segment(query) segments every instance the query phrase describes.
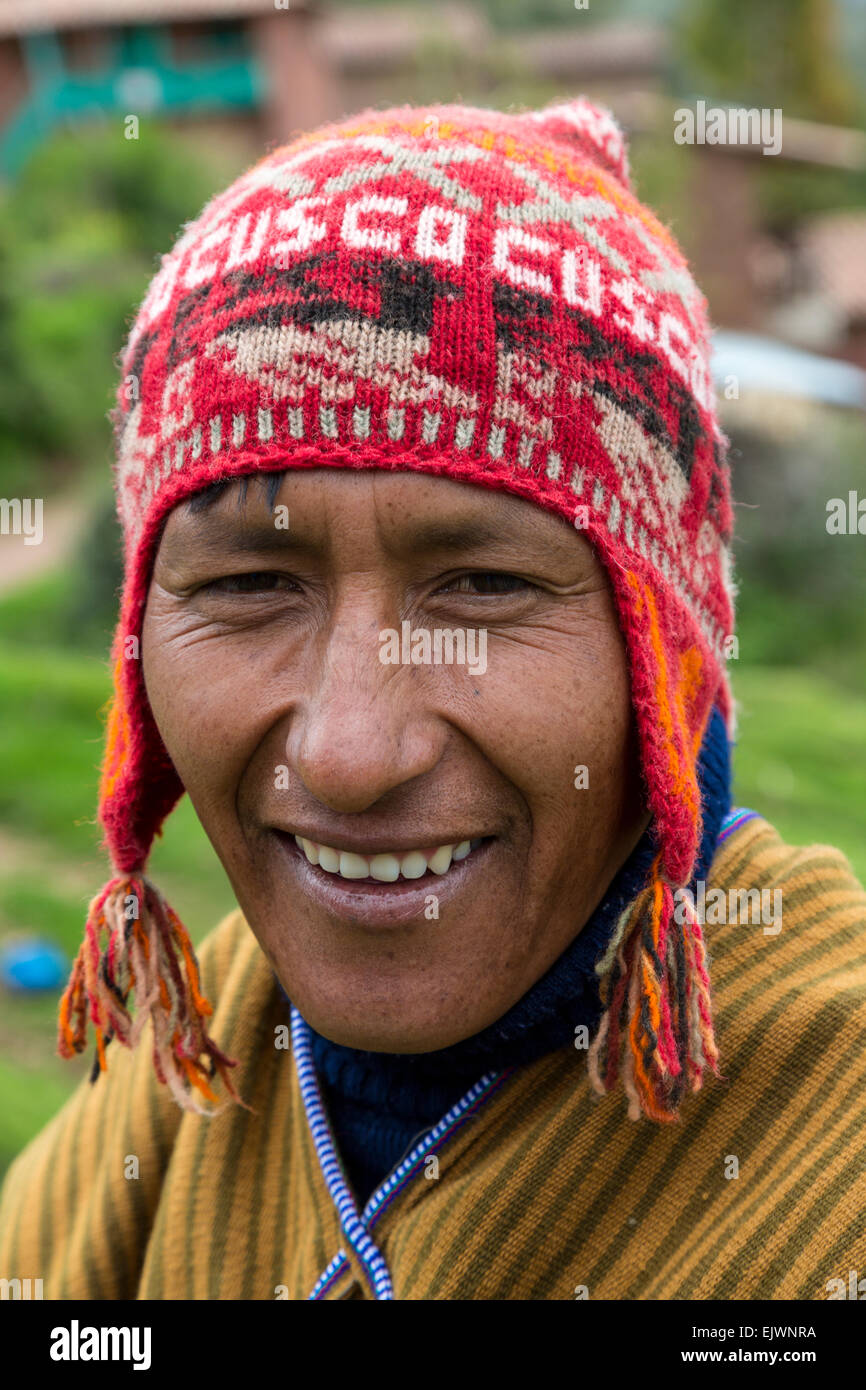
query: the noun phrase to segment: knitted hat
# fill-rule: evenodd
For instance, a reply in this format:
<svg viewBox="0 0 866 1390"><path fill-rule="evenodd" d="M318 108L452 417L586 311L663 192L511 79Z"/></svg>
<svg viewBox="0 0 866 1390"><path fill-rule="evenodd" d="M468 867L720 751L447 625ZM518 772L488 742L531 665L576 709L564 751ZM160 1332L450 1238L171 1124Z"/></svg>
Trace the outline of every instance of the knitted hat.
<svg viewBox="0 0 866 1390"><path fill-rule="evenodd" d="M143 873L154 835L184 790L147 705L138 642L160 525L177 503L218 480L291 467L412 470L517 494L580 527L607 568L628 653L643 773L657 851L650 882L621 922L600 969L605 1012L589 1058L594 1085L608 1091L621 1075L634 1113L668 1119L716 1060L703 942L694 912L674 913L674 891L690 882L702 831L695 763L713 704L731 721L723 648L733 626L729 558L731 513L725 439L716 421L705 304L670 234L632 192L624 139L610 114L580 98L536 112L509 114L457 106L371 112L309 134L270 154L206 207L162 262L130 332L118 399L116 485L125 541L125 584L114 648L114 692L100 794L100 817L116 875L91 904L85 938L61 1005L59 1051L67 1056L84 1048L88 1017L94 1026L100 1068L110 1039L134 1046L150 1016L157 1073L187 1109L218 1098L209 1083L219 1072L232 1095L229 1062L210 1038L195 956L181 923Z"/></svg>

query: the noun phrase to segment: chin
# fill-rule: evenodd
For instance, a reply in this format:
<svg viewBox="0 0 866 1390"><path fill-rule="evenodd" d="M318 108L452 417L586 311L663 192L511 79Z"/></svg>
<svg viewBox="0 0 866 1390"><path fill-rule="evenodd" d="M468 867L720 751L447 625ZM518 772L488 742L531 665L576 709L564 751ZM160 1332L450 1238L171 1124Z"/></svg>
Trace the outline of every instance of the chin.
<svg viewBox="0 0 866 1390"><path fill-rule="evenodd" d="M340 1045L359 1050L383 1053L425 1053L441 1050L470 1037L485 1025L474 1020L431 1020L420 1007L416 1014L405 1010L398 1016L387 1016L384 1012L375 1017L352 1008L336 1011L333 1007L321 1009L304 1005L298 998L298 1007L302 1015L319 1034Z"/></svg>

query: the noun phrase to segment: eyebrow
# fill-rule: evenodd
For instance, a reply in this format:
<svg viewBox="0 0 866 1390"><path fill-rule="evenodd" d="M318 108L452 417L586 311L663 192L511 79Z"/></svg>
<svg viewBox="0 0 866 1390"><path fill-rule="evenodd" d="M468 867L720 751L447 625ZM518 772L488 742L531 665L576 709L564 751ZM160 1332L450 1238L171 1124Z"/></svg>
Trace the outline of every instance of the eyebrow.
<svg viewBox="0 0 866 1390"><path fill-rule="evenodd" d="M264 474L256 474L217 480L190 496L185 503L189 514L199 514L209 509L223 497L233 492L237 493L239 509L245 505L250 481L265 489L269 508L272 510L286 474L286 469Z"/></svg>
<svg viewBox="0 0 866 1390"><path fill-rule="evenodd" d="M281 471L265 476L256 474L241 479L221 480L189 499L185 512L188 523L174 538L174 543L184 552L201 546L239 556L260 554L317 556L326 548L322 541L301 535L297 530L277 528L271 520L248 518L245 511L247 487L239 488L237 509L219 511L212 505L233 490L232 486L252 481L265 487L271 511L285 473ZM427 520L416 520L409 514L394 547L399 552L431 552L443 554L482 550L492 544L509 549L536 539L541 517L516 517L509 507L493 520L483 515L433 517ZM553 537L545 537L545 545L550 547ZM524 527L528 520L530 524L528 535Z"/></svg>
<svg viewBox="0 0 866 1390"><path fill-rule="evenodd" d="M436 520L420 523L408 531L407 542L413 548L443 551L463 550L472 547L479 548L493 541L504 539L502 528L493 526L479 518Z"/></svg>
<svg viewBox="0 0 866 1390"><path fill-rule="evenodd" d="M206 502L204 506L188 509L187 514L192 524L176 539L185 546L206 543L209 547L222 546L237 551L279 551L289 549L313 551L321 548L316 542L300 537L297 532L276 528L273 523L238 518L214 512ZM507 523L496 526L482 518L466 518L438 519L415 523L409 517L404 535L406 546L431 550L450 551L483 546L495 541L507 540Z"/></svg>
<svg viewBox="0 0 866 1390"><path fill-rule="evenodd" d="M210 550L226 551L235 554L288 553L315 553L321 548L316 542L299 536L297 532L277 528L274 524L254 521L240 522L233 517L209 512L203 512L194 516L193 524L176 533L169 541L184 551L203 546Z"/></svg>
<svg viewBox="0 0 866 1390"><path fill-rule="evenodd" d="M436 518L411 526L406 536L406 548L444 552L471 549L481 549L494 543L507 550L516 546L538 543L539 537L548 554L558 543L555 533L544 528L544 519L541 513L516 515L512 508L505 508L494 520L481 515L458 518ZM566 525L557 539L568 546L570 529Z"/></svg>

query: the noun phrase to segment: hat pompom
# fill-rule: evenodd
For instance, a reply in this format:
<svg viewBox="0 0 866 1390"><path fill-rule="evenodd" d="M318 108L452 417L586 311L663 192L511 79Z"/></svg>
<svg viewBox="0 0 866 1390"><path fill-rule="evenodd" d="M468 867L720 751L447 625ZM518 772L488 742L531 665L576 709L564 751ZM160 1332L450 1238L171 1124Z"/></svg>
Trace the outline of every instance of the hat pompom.
<svg viewBox="0 0 866 1390"><path fill-rule="evenodd" d="M594 160L616 177L618 181L631 191L630 172L625 136L609 109L593 104L582 96L572 100L553 104L541 110L528 113L526 118L533 121L552 140L585 148Z"/></svg>

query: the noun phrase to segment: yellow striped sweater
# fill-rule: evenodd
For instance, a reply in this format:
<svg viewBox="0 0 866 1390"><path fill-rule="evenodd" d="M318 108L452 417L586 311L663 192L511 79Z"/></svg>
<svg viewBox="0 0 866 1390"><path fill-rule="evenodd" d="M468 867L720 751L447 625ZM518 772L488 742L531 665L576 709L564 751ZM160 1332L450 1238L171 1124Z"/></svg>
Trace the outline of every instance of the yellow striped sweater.
<svg viewBox="0 0 866 1390"><path fill-rule="evenodd" d="M598 1098L587 1082L585 1052L567 1047L507 1075L487 1078L379 1190L360 1221L351 1198L338 1209L314 1143L293 1050L275 1045L287 1018L270 967L239 911L231 915L207 938L200 955L205 986L215 1005L213 1036L238 1061L237 1082L251 1109L229 1106L210 1119L182 1112L153 1078L149 1050L117 1050L94 1087L87 1080L10 1168L0 1202L0 1276L42 1279L46 1299L358 1299L825 1299L855 1271L866 1273L866 896L838 850L790 848L760 817L743 824L717 851L706 890L782 890L782 930L732 923L706 926L723 1075L686 1099L678 1122L629 1121L621 1094Z"/></svg>

